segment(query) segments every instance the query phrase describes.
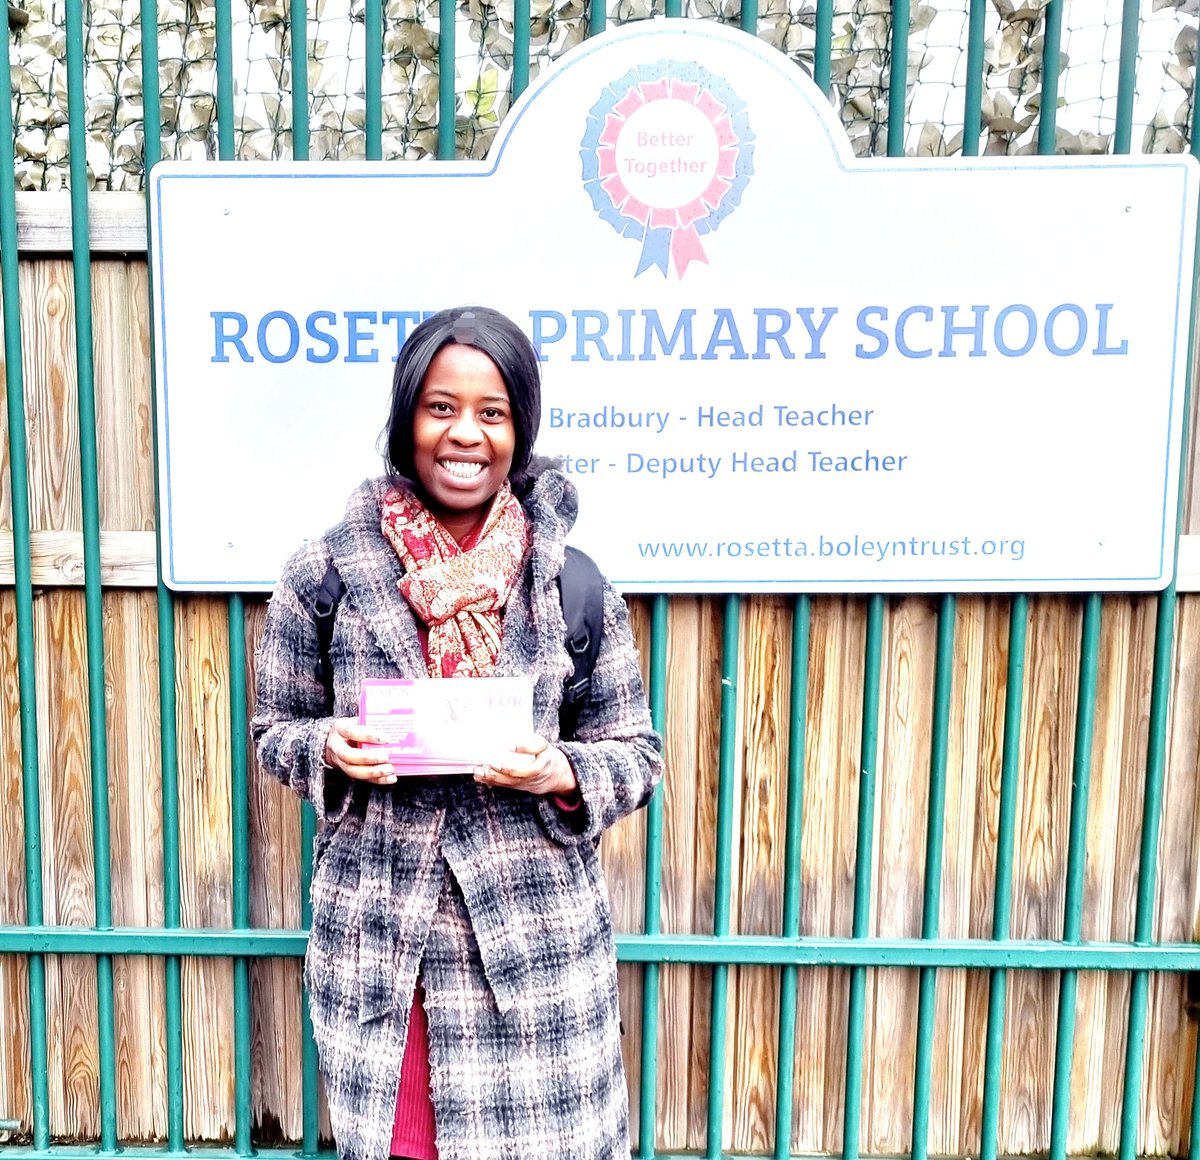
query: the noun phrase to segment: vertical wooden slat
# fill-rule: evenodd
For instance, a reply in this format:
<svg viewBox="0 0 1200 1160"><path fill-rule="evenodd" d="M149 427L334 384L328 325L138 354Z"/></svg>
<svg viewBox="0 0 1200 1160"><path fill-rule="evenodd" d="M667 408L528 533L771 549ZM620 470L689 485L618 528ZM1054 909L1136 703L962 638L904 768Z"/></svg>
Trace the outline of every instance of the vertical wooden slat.
<svg viewBox="0 0 1200 1160"><path fill-rule="evenodd" d="M1007 644L1007 611L1004 602L984 597L961 597L957 609L955 696L953 700L948 758L941 923L943 938L988 937L991 917L991 880L998 801L1003 699ZM931 1120L930 1150L935 1153L979 1152L982 1074L982 1043L986 1013L986 977L977 972L951 971L939 975L932 1095L935 1105Z"/></svg>
<svg viewBox="0 0 1200 1160"><path fill-rule="evenodd" d="M1040 597L1030 602L1025 691L1023 702L1024 741L1015 840L1011 935L1015 938L1061 938L1066 856L1078 673L1064 658L1078 656L1081 607L1074 598ZM1055 1038L1047 1030L1056 1024L1058 981L1056 973L1010 972L1008 987L999 1142L1002 1154L1048 1150Z"/></svg>
<svg viewBox="0 0 1200 1160"><path fill-rule="evenodd" d="M698 705L696 808L694 837L691 846L696 878L692 902L691 930L698 933L712 933L714 926L714 892L716 868L716 827L720 733L720 695L723 603L718 598L705 598L702 603L700 647L702 681ZM688 1150L704 1149L707 1129L706 1103L710 1068L710 1045L712 974L709 968L695 968L692 973L692 1016L688 1094Z"/></svg>
<svg viewBox="0 0 1200 1160"><path fill-rule="evenodd" d="M662 929L668 933L690 933L693 929L693 904L697 875L693 850L696 839L697 789L703 757L701 751L700 705L713 694L711 675L702 652L702 630L706 603L697 597L676 597L671 599L669 623L666 713L669 728L665 737L664 852L662 879ZM660 1147L675 1151L687 1148L690 1080L690 1052L693 1036L693 968L667 965L660 972L659 1078L657 1087Z"/></svg>
<svg viewBox="0 0 1200 1160"><path fill-rule="evenodd" d="M864 602L855 598L823 597L813 600L806 774L804 789L802 933L848 936L851 928L861 700L866 615ZM844 970L816 969L800 972L797 984L797 1049L795 1063L795 1135L799 1151L840 1151L842 1143L848 980Z"/></svg>
<svg viewBox="0 0 1200 1160"><path fill-rule="evenodd" d="M26 377L31 528L38 529L77 530L81 527L78 441L79 437L74 392L75 363L70 261L55 259L23 264L21 283L22 326L26 339Z"/></svg>
<svg viewBox="0 0 1200 1160"><path fill-rule="evenodd" d="M1150 695L1150 678L1156 616L1154 601L1133 597L1118 597L1105 599L1098 683L1094 764L1088 827L1088 849L1095 861L1086 875L1083 938L1132 939ZM1081 1024L1088 1023L1091 1029L1086 1048L1082 1038L1077 1047L1076 1072L1086 1084L1083 1125L1094 1124L1097 1137L1088 1149L1115 1151L1120 1139L1120 1101L1112 1096L1123 1089L1123 1065L1129 1001L1129 976L1096 974L1080 976L1078 1003Z"/></svg>
<svg viewBox="0 0 1200 1160"><path fill-rule="evenodd" d="M106 684L125 695L110 697L107 712L112 849L121 853L112 859L112 911L116 925L160 925L162 920L161 795L158 782L159 736L157 633L154 599L150 592L112 591L105 594ZM92 264L100 521L105 530L153 528L153 485L149 452L151 408L144 262L100 258ZM143 956L130 956L113 959L117 1048L117 1124L119 1137L135 1139L158 1138L166 1133L166 1079L163 972L161 961Z"/></svg>
<svg viewBox="0 0 1200 1160"><path fill-rule="evenodd" d="M45 921L49 924L91 926L94 922L90 776L87 747L88 732L83 592L59 590L35 602L38 688L44 692L38 703L39 763L50 784L43 783L42 837L45 868ZM49 1084L51 1134L95 1137L99 1130L96 982L95 959L83 956L49 957L46 962Z"/></svg>
<svg viewBox="0 0 1200 1160"><path fill-rule="evenodd" d="M181 870L182 925L228 927L232 922L230 803L227 616L225 602L215 598L194 597L176 606ZM185 1100L187 1138L228 1140L234 1129L233 1084L234 1080L232 1003L233 969L230 960L185 959L182 966L184 1037L184 1092L204 1092L204 1098Z"/></svg>
<svg viewBox="0 0 1200 1160"><path fill-rule="evenodd" d="M126 692L109 703L108 728L112 802L111 827L113 850L112 906L114 924L126 926L158 926L162 920L161 798L158 792L158 686L156 618L153 593L113 591L104 597L110 627L106 637L106 674L110 687ZM166 1133L166 1049L163 1013L165 1002L162 961L141 955L114 958L118 1122L119 1136L131 1139L157 1139Z"/></svg>
<svg viewBox="0 0 1200 1160"><path fill-rule="evenodd" d="M919 937L921 930L929 762L937 636L936 602L927 599L913 598L892 603L884 649L878 790L872 933L884 937ZM865 1069L863 1121L868 1152L904 1152L912 1133L911 1085L915 1059L918 974L912 971L873 971L868 981L867 1031L869 1048Z"/></svg>
<svg viewBox="0 0 1200 1160"><path fill-rule="evenodd" d="M253 1118L268 1139L298 1140L302 1132L300 1035L301 962L294 959L265 959L251 963ZM296 929L300 924L300 811L298 799L273 777L258 768L251 745L249 818L250 834L251 926ZM247 604L247 687L253 700L255 685L254 649L265 618L266 602L257 601Z"/></svg>
<svg viewBox="0 0 1200 1160"><path fill-rule="evenodd" d="M787 730L790 690L791 601L783 597L752 597L744 603L742 631L744 661L740 703L741 716L743 788L740 816L741 841L735 892L735 932L743 934L779 935L783 892L782 872L786 798ZM765 968L739 968L730 978L732 1026L736 1032L729 1037L733 1056L729 1089L731 1142L734 1150L764 1152L774 1144L775 1090L771 1081L777 1066L779 971Z"/></svg>

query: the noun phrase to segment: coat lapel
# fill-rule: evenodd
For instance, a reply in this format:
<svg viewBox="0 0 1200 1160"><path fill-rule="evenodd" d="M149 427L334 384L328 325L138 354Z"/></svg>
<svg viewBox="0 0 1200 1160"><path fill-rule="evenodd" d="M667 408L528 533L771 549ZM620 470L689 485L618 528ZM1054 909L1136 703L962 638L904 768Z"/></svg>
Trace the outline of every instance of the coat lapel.
<svg viewBox="0 0 1200 1160"><path fill-rule="evenodd" d="M380 479L366 482L351 497L346 518L328 534L332 558L346 586L348 595L384 654L403 678L425 677L427 672L416 622L408 603L397 593L397 584L403 573L399 559L380 529L380 502L388 481Z"/></svg>

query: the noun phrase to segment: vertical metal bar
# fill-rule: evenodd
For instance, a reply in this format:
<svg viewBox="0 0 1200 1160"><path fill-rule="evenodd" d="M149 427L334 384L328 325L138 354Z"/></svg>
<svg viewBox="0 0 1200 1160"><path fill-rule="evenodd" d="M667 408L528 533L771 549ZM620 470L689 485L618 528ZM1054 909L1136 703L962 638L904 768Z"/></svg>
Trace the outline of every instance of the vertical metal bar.
<svg viewBox="0 0 1200 1160"><path fill-rule="evenodd" d="M818 0L815 25L814 62L814 81L828 97L831 92L831 69L832 47L833 0Z"/></svg>
<svg viewBox="0 0 1200 1160"><path fill-rule="evenodd" d="M867 937L869 929L877 761L884 598L874 594L868 600L861 731L859 794L856 839L854 906L852 936L859 939ZM859 1154L866 968L858 965L851 969L848 1024L843 1145L843 1158L855 1160Z"/></svg>
<svg viewBox="0 0 1200 1160"><path fill-rule="evenodd" d="M929 796L927 812L926 859L923 903L922 938L930 940L938 939L940 927L940 901L944 844L946 775L955 646L956 598L948 593L942 597L939 611L931 744ZM925 1160L928 1156L929 1118L936 995L936 969L924 967L920 973L917 1021L912 1146L912 1160Z"/></svg>
<svg viewBox="0 0 1200 1160"><path fill-rule="evenodd" d="M910 0L893 0L892 4L888 107L887 156L892 157L904 157L908 76L908 51L910 16Z"/></svg>
<svg viewBox="0 0 1200 1160"><path fill-rule="evenodd" d="M802 593L795 598L793 609L791 681L790 692L782 922L782 937L792 939L799 937L801 890L801 847L803 827L803 793L806 744L809 650L811 619L811 597ZM790 1153L792 1119L794 1104L794 1067L797 969L793 964L781 969L776 1097L775 1160L787 1160Z"/></svg>
<svg viewBox="0 0 1200 1160"><path fill-rule="evenodd" d="M309 160L310 136L307 73L307 0L290 0L291 21L293 157L300 162ZM316 1156L319 1146L319 1109L318 1105L319 1063L312 1027L308 995L302 984L301 1011L302 1157ZM381 45L380 18L381 0L367 0L365 39L367 159L379 160L381 156L380 116L382 104L377 92L372 100L372 76L374 72L376 91L379 84L379 68L371 69L371 45ZM301 926L306 931L311 930L311 907L310 898L313 852L317 825L315 809L307 801L300 804L301 816ZM303 82L298 84L296 78L303 76Z"/></svg>
<svg viewBox="0 0 1200 1160"><path fill-rule="evenodd" d="M177 759L174 600L162 579L161 540L156 536L156 608L158 640L164 894L164 928L177 929L181 926L179 867L178 770ZM184 1146L183 1058L181 961L177 955L167 955L164 962L167 1116L167 1150L180 1153ZM162 156L156 0L140 0L144 133L143 162L147 182ZM157 398L151 393L156 523L161 526L161 499L159 494ZM149 315L153 331L153 264L148 261ZM153 368L153 345L149 354Z"/></svg>
<svg viewBox="0 0 1200 1160"><path fill-rule="evenodd" d="M979 156L980 149L985 33L985 20L987 0L970 0L967 62L963 117L964 121L962 151L964 156Z"/></svg>
<svg viewBox="0 0 1200 1160"><path fill-rule="evenodd" d="M753 35L757 33L758 4L757 0L741 0L739 17L741 30Z"/></svg>
<svg viewBox="0 0 1200 1160"><path fill-rule="evenodd" d="M1153 903L1157 869L1157 852L1160 827L1175 620L1176 592L1174 581L1158 598L1147 759L1134 938L1138 944L1151 941L1153 927ZM1144 970L1132 974L1122 1100L1119 1154L1121 1160L1129 1160L1136 1152L1144 1055L1145 1027L1149 977ZM1130 153L1139 28L1137 0L1127 0L1123 3L1117 112L1114 151L1119 154Z"/></svg>
<svg viewBox="0 0 1200 1160"><path fill-rule="evenodd" d="M244 604L239 594L232 594L228 603L230 682L231 773L233 864L233 926L244 928L248 923L248 890L245 846L247 831L245 812L247 802L244 646ZM234 1045L235 1151L242 1156L251 1152L250 1126L249 961L240 957L234 959ZM233 160L236 154L234 134L232 60L232 20L230 0L216 0L216 30L218 149L220 160Z"/></svg>
<svg viewBox="0 0 1200 1160"><path fill-rule="evenodd" d="M1004 941L1010 938L1013 848L1021 747L1021 727L1028 616L1028 596L1022 594L1013 596L1011 606L997 847L992 936L994 941ZM983 1108L981 1132L981 1160L996 1160L1003 1038L1005 1017L1007 974L1002 968L991 971L985 1053Z"/></svg>
<svg viewBox="0 0 1200 1160"><path fill-rule="evenodd" d="M365 102L365 133L366 159L371 160L382 160L382 103L383 33L383 0L367 0L364 6L365 26L364 78Z"/></svg>
<svg viewBox="0 0 1200 1160"><path fill-rule="evenodd" d="M309 159L310 136L309 131L308 45L307 0L289 0L289 38L291 82L292 155L294 160L305 161ZM372 74L370 48L371 42L369 16L366 36L367 50L363 57L368 94L366 111L369 127L371 113L370 80ZM368 127L367 157L370 158L370 131ZM369 0L367 7L369 11L372 2L377 6L380 0Z"/></svg>
<svg viewBox="0 0 1200 1160"><path fill-rule="evenodd" d="M85 579L85 609L96 927L107 928L112 926L110 842L103 604L100 572L98 470L94 377L91 277L84 90L84 18L81 0L66 0L66 31L73 286ZM108 955L97 956L97 1011L101 1152L114 1152L117 1146L115 1032L112 958Z"/></svg>
<svg viewBox="0 0 1200 1160"><path fill-rule="evenodd" d="M679 17L683 16L682 0L665 0L664 14L668 17Z"/></svg>
<svg viewBox="0 0 1200 1160"><path fill-rule="evenodd" d="M720 746L719 756L714 911L714 935L723 936L730 933L734 786L736 763L737 684L739 655L740 596L730 595L725 598L722 655ZM728 965L713 966L710 1039L710 1068L707 1109L706 1154L708 1160L719 1160L722 1153L728 978Z"/></svg>
<svg viewBox="0 0 1200 1160"><path fill-rule="evenodd" d="M156 6L147 0L140 0L140 44L142 59L143 137L143 172L147 182L153 167L162 159L161 134L161 117L157 14Z"/></svg>
<svg viewBox="0 0 1200 1160"><path fill-rule="evenodd" d="M1038 154L1051 155L1056 152L1056 120L1060 71L1060 59L1063 10L1062 0L1048 0L1044 12L1044 37L1038 133Z"/></svg>
<svg viewBox="0 0 1200 1160"><path fill-rule="evenodd" d="M1086 599L1082 624L1076 718L1063 934L1063 942L1074 943L1080 939L1082 927L1084 875L1086 864L1087 820L1096 700L1096 690L1102 609L1102 597L1092 593ZM1077 971L1073 969L1061 972L1053 1085L1050 1160L1065 1160L1070 1110L1070 1084L1076 1017Z"/></svg>
<svg viewBox="0 0 1200 1160"><path fill-rule="evenodd" d="M1177 599L1173 583L1158 597L1157 610L1141 839L1139 858L1139 875L1134 928L1134 943L1143 944L1152 942L1157 861L1165 771L1171 676ZM1119 1154L1120 1160L1132 1160L1136 1152L1145 1037L1145 1025L1149 975L1144 969L1132 974L1124 1076Z"/></svg>
<svg viewBox="0 0 1200 1160"><path fill-rule="evenodd" d="M1117 110L1114 143L1114 153L1125 154L1130 152L1134 100L1136 88L1136 74L1139 39L1139 0L1123 0L1118 79Z"/></svg>
<svg viewBox="0 0 1200 1160"><path fill-rule="evenodd" d="M245 616L243 596L234 593L229 599L228 632L230 707L232 868L233 874L232 909L233 927L240 929L249 928L249 850L247 726L245 667ZM234 961L235 1149L239 1155L249 1155L251 1151L251 1030L249 959L240 955Z"/></svg>
<svg viewBox="0 0 1200 1160"><path fill-rule="evenodd" d="M606 24L606 0L589 0L588 13L588 36L594 36L605 30Z"/></svg>
<svg viewBox="0 0 1200 1160"><path fill-rule="evenodd" d="M455 34L456 0L438 0L439 20L438 64L439 70L438 157L442 160L454 160L456 152L456 89L455 85L456 69Z"/></svg>
<svg viewBox="0 0 1200 1160"><path fill-rule="evenodd" d="M232 64L232 25L231 0L216 0L216 41L218 156L220 160L233 160L236 155L234 128L234 98Z"/></svg>
<svg viewBox="0 0 1200 1160"><path fill-rule="evenodd" d="M15 196L14 147L9 31L5 25L5 58L0 71L0 271L8 431L15 602L26 897L26 922L39 926L44 920L40 829L41 823L37 728L37 696L32 591L29 492ZM40 1151L50 1145L44 957L39 954L28 955L28 982L33 1146Z"/></svg>
<svg viewBox="0 0 1200 1160"><path fill-rule="evenodd" d="M1188 1160L1200 1160L1200 1099L1196 1099L1196 1093L1200 1093L1200 1044L1196 1049L1192 1083L1192 1128L1188 1139ZM1195 101L1195 90L1192 92L1192 122L1189 126L1190 136L1188 147L1193 157L1200 157L1200 101ZM1196 289L1193 283L1192 292L1192 320L1188 333L1188 346L1189 356L1195 349L1196 311ZM1184 404L1183 419L1183 430L1188 431L1193 428L1189 418L1192 411ZM1200 271L1200 235L1196 240L1195 269ZM1188 376L1188 397L1192 392L1192 377ZM1184 511L1181 503L1180 512ZM1181 479L1181 496L1183 483ZM1185 456L1183 462L1188 463Z"/></svg>
<svg viewBox="0 0 1200 1160"><path fill-rule="evenodd" d="M1191 119L1189 127L1189 151L1195 157L1200 158L1200 106L1193 94L1191 114ZM1193 298L1192 325L1189 337L1194 338L1195 323L1194 295ZM1200 256L1200 243L1196 249ZM1189 351L1193 351L1194 347L1189 344Z"/></svg>
<svg viewBox="0 0 1200 1160"><path fill-rule="evenodd" d="M181 925L179 813L175 679L175 639L173 598L163 582L160 555L157 601L159 648L162 761L164 894L164 928L177 930ZM176 954L165 957L166 1080L167 1098L168 1149L175 1153L182 1152L184 1145L183 1030L181 960Z"/></svg>
<svg viewBox="0 0 1200 1160"><path fill-rule="evenodd" d="M302 1018L302 1156L311 1157L317 1154L319 1146L319 1119L318 1096L319 1068L318 1055L312 1030L309 997L306 990L302 994L301 1014ZM310 803L302 802L301 809L302 878L301 883L301 924L306 932L311 930L312 920L310 896L312 872L312 854L316 831L316 812Z"/></svg>
<svg viewBox="0 0 1200 1160"><path fill-rule="evenodd" d="M639 1160L651 1160L656 1150L657 1031L660 970L658 963L646 963L643 975L641 1065L639 1097ZM648 804L645 863L644 930L647 935L660 934L663 825L663 790L660 784ZM668 621L668 596L661 594L654 597L651 632L650 685L650 705L654 726L661 734L665 732L665 721Z"/></svg>
<svg viewBox="0 0 1200 1160"><path fill-rule="evenodd" d="M512 101L516 100L529 84L531 16L531 0L514 0L513 53L512 76Z"/></svg>

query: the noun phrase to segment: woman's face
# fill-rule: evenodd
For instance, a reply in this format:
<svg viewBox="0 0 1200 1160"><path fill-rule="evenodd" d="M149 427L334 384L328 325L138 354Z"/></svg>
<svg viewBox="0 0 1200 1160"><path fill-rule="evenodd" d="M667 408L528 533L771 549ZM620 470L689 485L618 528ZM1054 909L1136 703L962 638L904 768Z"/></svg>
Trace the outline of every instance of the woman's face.
<svg viewBox="0 0 1200 1160"><path fill-rule="evenodd" d="M494 363L485 353L470 345L452 343L442 348L431 362L419 395L413 421L413 456L416 473L432 512L459 542L481 522L492 499L511 471L516 439L512 408L504 381Z"/></svg>

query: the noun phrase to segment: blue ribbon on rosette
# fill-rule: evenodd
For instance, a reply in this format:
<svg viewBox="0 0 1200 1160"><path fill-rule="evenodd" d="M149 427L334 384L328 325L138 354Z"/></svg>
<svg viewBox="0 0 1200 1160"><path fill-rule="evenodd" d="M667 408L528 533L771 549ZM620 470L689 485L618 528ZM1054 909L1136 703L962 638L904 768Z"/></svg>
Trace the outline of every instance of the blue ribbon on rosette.
<svg viewBox="0 0 1200 1160"><path fill-rule="evenodd" d="M699 236L712 232L739 204L753 170L753 136L744 104L727 82L694 62L663 61L634 67L619 80L607 86L589 114L580 148L583 184L598 215L620 235L643 241L637 276L654 266L667 277L672 260L680 277L692 261L707 261ZM622 106L643 107L648 101L665 98L689 100L713 123L719 142L717 174L708 188L688 205L661 208L643 205L626 188L615 168L615 141L625 120ZM651 217L674 217L674 223L651 222Z"/></svg>

